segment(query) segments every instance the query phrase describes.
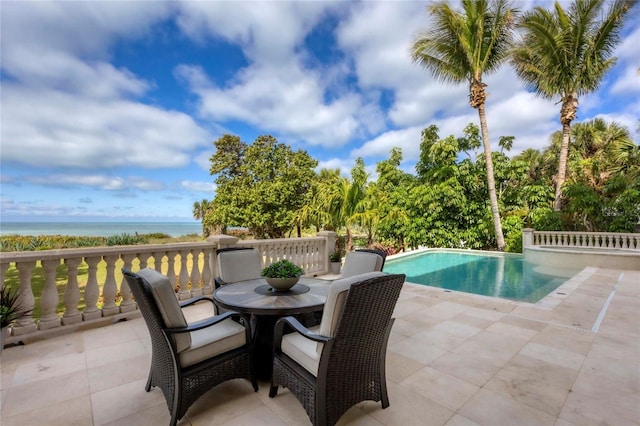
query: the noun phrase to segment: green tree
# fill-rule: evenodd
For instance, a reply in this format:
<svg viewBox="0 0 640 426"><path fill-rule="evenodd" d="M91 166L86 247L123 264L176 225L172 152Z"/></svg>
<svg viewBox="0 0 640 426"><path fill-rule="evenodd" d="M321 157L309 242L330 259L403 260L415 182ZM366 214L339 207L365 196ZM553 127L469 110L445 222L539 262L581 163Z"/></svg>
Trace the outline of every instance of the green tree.
<svg viewBox="0 0 640 426"><path fill-rule="evenodd" d="M256 238L282 238L295 222L294 217L306 200L309 191L316 176L314 169L318 162L302 150L294 151L287 145L279 143L271 136L260 136L250 145L245 144L237 136L225 135L215 141L216 151L211 158L211 174L216 176L215 182L217 190L211 211L212 221L230 226L246 226Z"/></svg>
<svg viewBox="0 0 640 426"><path fill-rule="evenodd" d="M353 250L353 237L352 230L353 226L358 225L358 218L362 217L364 211L363 202L365 198L368 175L366 172L364 163L361 158L357 158L355 167L351 170L351 179L338 175L334 175L332 179L326 181L320 190L320 199L326 213L327 227L336 231L345 228L346 236L346 250Z"/></svg>
<svg viewBox="0 0 640 426"><path fill-rule="evenodd" d="M469 97L471 107L478 110L487 168L487 181L492 215L498 251L503 250L505 246L495 186L490 142L485 109L486 94L483 76L496 71L505 60L512 45L514 20L517 12L506 0L462 0L462 12L457 12L445 2L434 3L429 9L434 20L432 29L420 35L414 42L412 48L412 59L426 68L440 81L457 84L468 81L470 90Z"/></svg>
<svg viewBox="0 0 640 426"><path fill-rule="evenodd" d="M204 199L198 203L198 201L194 202L193 209L193 213L194 219L202 221L202 228L203 236L206 237L210 236L212 232L212 224L208 222L210 218L210 213L213 208L213 203L209 200Z"/></svg>
<svg viewBox="0 0 640 426"><path fill-rule="evenodd" d="M619 41L619 33L623 23L623 18L636 0L615 0L607 12L603 11L607 0L574 0L568 10L563 9L560 3L556 1L552 12L539 6L523 15L519 25L524 31L523 38L513 51L513 63L519 77L540 96L549 99L561 99L560 120L562 127L562 141L559 157L555 188L554 210L560 211L562 201L562 187L565 183L569 148L570 127L577 114L579 97L597 89L606 72L615 64L614 50Z"/></svg>

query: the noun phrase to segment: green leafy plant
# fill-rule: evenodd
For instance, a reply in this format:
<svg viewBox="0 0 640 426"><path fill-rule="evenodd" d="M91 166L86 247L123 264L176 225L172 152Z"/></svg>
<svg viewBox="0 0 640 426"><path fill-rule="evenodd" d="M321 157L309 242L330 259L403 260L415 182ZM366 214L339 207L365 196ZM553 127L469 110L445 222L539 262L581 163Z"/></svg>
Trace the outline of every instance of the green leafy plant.
<svg viewBox="0 0 640 426"><path fill-rule="evenodd" d="M262 269L261 274L263 277L270 278L289 278L298 277L304 274L304 270L298 266L287 260L280 260Z"/></svg>
<svg viewBox="0 0 640 426"><path fill-rule="evenodd" d="M5 285L0 291L0 328L4 328L12 324L16 321L29 314L31 310L24 307L20 301L19 294L19 290Z"/></svg>
<svg viewBox="0 0 640 426"><path fill-rule="evenodd" d="M330 262L341 262L341 256L340 252L334 252L330 254L329 257Z"/></svg>

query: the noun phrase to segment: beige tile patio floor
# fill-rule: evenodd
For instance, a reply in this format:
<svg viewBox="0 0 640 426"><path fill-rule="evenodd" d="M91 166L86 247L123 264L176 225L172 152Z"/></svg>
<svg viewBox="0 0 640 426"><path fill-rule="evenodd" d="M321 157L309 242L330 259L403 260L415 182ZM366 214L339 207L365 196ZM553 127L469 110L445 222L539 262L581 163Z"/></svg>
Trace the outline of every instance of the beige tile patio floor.
<svg viewBox="0 0 640 426"><path fill-rule="evenodd" d="M406 284L395 312L396 319L388 351L387 374L391 406L383 411L378 403L364 402L352 408L338 423L344 425L557 425L640 425L640 272L587 268L539 303L533 305ZM19 346L5 348L1 362L1 425L163 425L169 422L168 409L159 390L143 391L150 361L150 341L142 318ZM282 389L274 400L268 397L268 384L262 381L256 394L245 380L235 380L214 388L192 406L180 425L309 425L307 415L291 394Z"/></svg>

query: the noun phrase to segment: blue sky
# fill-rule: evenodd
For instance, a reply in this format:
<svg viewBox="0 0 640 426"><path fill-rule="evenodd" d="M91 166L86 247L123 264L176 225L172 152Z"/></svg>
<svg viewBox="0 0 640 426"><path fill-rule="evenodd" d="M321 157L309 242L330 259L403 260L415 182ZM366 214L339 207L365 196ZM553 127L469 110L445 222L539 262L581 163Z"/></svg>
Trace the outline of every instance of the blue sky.
<svg viewBox="0 0 640 426"><path fill-rule="evenodd" d="M429 26L428 2L401 1L363 2L92 1L88 2L1 1L1 173L0 218L4 221L107 221L192 220L193 201L214 198L215 188L208 169L214 141L225 133L237 134L248 144L261 134L270 134L296 149L305 149L319 161L319 167L340 168L346 175L360 156L375 179L375 163L387 158L392 147L402 147L405 170L412 172L418 155L421 130L431 124L439 126L441 137L460 134L468 122L478 123L477 112L467 105L467 85L443 86L410 60L409 48L416 35ZM486 76L488 125L494 150L500 136L515 135L511 156L527 148L544 149L552 132L559 130L559 105L528 93L507 64L494 75ZM640 84L638 52L640 41L640 16L637 6L628 17L617 53L618 61L597 92L581 98L578 122L600 116L629 126L638 142L636 130L640 111ZM517 1L519 9L552 5L551 1Z"/></svg>

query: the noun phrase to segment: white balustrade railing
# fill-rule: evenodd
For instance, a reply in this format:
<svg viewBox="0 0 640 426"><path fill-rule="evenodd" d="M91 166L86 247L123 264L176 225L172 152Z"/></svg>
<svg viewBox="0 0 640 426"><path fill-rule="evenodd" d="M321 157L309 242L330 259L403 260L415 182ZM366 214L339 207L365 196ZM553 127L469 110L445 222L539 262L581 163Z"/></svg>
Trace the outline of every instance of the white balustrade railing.
<svg viewBox="0 0 640 426"><path fill-rule="evenodd" d="M11 327L11 333L4 343L12 343L45 337L52 330L58 331L67 327L72 331L80 325L102 322L110 323L123 319L137 317L139 313L131 292L121 273L123 267L134 270L151 267L168 276L175 288L177 297L182 300L201 295L209 295L213 293L216 270L216 248L235 246L255 247L261 255L263 266L285 258L302 267L307 275L321 275L329 272L328 256L335 246L335 232L323 231L316 237L267 240L248 240L240 241L234 237L222 235L210 237L206 242L195 242L126 246L121 246L0 253L0 282L4 286L9 274L19 280L21 305L28 309L40 308L40 318L34 318L31 314L24 317ZM34 282L43 281L42 290L39 294L34 293ZM80 280L79 275L87 275Z"/></svg>
<svg viewBox="0 0 640 426"><path fill-rule="evenodd" d="M586 248L613 249L640 250L640 233L618 233L596 232L579 232L557 231L536 231L532 229L523 229L523 243L524 247L531 246L568 247Z"/></svg>

